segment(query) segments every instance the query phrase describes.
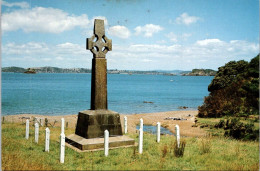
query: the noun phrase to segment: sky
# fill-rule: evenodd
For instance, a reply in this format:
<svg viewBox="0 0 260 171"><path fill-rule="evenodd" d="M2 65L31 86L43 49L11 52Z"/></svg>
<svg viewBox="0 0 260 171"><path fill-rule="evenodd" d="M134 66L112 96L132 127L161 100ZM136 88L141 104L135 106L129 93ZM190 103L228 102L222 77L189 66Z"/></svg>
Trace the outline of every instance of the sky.
<svg viewBox="0 0 260 171"><path fill-rule="evenodd" d="M25 68L49 66L65 68L91 68L92 53L86 49L86 38L93 36L94 19L104 19L106 36L112 40L112 50L106 54L108 69L131 70L191 70L195 68L212 69L216 70L230 61L244 60L249 61L259 53L259 0L254 0L20 0L1 0L1 15L2 67L16 66Z"/></svg>

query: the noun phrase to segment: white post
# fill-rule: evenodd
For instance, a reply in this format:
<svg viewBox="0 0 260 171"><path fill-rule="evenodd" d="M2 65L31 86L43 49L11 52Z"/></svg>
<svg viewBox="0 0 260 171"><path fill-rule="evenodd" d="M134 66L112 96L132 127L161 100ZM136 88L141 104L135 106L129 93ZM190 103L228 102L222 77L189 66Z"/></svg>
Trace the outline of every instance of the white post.
<svg viewBox="0 0 260 171"><path fill-rule="evenodd" d="M157 141L159 144L160 140L160 122L157 122Z"/></svg>
<svg viewBox="0 0 260 171"><path fill-rule="evenodd" d="M64 133L64 125L65 121L64 118L61 118L61 134Z"/></svg>
<svg viewBox="0 0 260 171"><path fill-rule="evenodd" d="M26 123L26 134L25 138L28 139L29 139L29 120L27 118Z"/></svg>
<svg viewBox="0 0 260 171"><path fill-rule="evenodd" d="M50 132L49 128L44 129L46 130L45 135L45 151L48 151L49 153L49 148L50 136Z"/></svg>
<svg viewBox="0 0 260 171"><path fill-rule="evenodd" d="M179 125L176 125L175 128L176 136L178 147L179 149L180 145L180 132Z"/></svg>
<svg viewBox="0 0 260 171"><path fill-rule="evenodd" d="M143 119L141 117L140 122L140 129L144 130L143 129Z"/></svg>
<svg viewBox="0 0 260 171"><path fill-rule="evenodd" d="M35 123L35 142L38 143L39 131L39 124L37 123Z"/></svg>
<svg viewBox="0 0 260 171"><path fill-rule="evenodd" d="M142 154L143 150L143 129L140 128L139 131L139 153Z"/></svg>
<svg viewBox="0 0 260 171"><path fill-rule="evenodd" d="M127 118L128 117L124 116L124 129L125 135L127 132Z"/></svg>
<svg viewBox="0 0 260 171"><path fill-rule="evenodd" d="M105 130L104 133L104 151L106 158L108 156L109 150L109 134L108 130Z"/></svg>
<svg viewBox="0 0 260 171"><path fill-rule="evenodd" d="M65 153L65 135L66 134L62 133L60 135L60 163L64 163Z"/></svg>

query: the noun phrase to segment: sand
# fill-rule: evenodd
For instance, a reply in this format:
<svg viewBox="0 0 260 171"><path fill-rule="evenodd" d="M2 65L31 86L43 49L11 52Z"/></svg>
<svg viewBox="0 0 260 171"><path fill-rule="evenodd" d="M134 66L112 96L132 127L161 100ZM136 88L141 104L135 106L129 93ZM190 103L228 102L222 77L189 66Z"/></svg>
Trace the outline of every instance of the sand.
<svg viewBox="0 0 260 171"><path fill-rule="evenodd" d="M123 125L124 116L127 116L128 120L128 132L131 133L137 133L136 127L139 123L140 118L142 118L145 125L152 125L156 126L156 122L160 122L162 127L168 128L171 132L175 133L175 125L178 124L180 128L180 132L181 136L196 137L200 137L206 135L206 132L198 127L192 127L192 125L194 125L195 116L197 115L198 111L168 111L166 112L149 113L141 114L134 114L130 115L120 114L121 123L122 125L122 130L123 128L124 123ZM56 126L60 126L60 122L62 117L65 119L65 123L67 123L69 128L75 128L77 121L77 114L71 115L50 116L33 114L20 114L18 115L12 115L4 116L4 121L6 121L16 123L25 123L26 117L30 118L30 122L33 123L33 121L34 117L41 118L42 118L44 125L44 121L46 117L47 118L49 123L52 125ZM186 120L167 120L165 119L169 117L179 118L188 119Z"/></svg>

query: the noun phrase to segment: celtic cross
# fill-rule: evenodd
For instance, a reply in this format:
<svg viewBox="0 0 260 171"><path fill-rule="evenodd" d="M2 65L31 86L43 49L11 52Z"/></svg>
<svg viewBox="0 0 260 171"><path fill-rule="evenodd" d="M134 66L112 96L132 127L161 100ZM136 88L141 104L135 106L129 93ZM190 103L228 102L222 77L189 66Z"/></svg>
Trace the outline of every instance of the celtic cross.
<svg viewBox="0 0 260 171"><path fill-rule="evenodd" d="M95 19L94 28L94 33L91 38L87 38L87 49L91 51L93 54L95 59L96 58L105 58L105 56L107 52L112 50L112 40L108 39L105 35L104 22L104 20ZM94 41L95 37L98 40Z"/></svg>
<svg viewBox="0 0 260 171"><path fill-rule="evenodd" d="M112 50L112 40L109 39L105 36L104 21L105 20L95 19L94 26L94 33L92 37L91 38L87 38L86 48L92 52L93 54L92 65L92 69L91 90L91 110L107 110L107 62L105 57L107 52Z"/></svg>

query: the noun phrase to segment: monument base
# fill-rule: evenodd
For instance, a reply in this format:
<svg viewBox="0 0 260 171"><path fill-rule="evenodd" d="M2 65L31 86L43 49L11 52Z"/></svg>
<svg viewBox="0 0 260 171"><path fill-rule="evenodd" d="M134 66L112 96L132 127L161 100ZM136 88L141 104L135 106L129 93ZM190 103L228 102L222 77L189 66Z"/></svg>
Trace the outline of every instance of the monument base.
<svg viewBox="0 0 260 171"><path fill-rule="evenodd" d="M122 134L122 131L119 113L113 111L107 110L87 110L79 112L75 134L70 135L65 138L66 145L80 152L87 151L104 150L104 131L107 130L109 131L109 148L129 147L135 145L134 139L128 137Z"/></svg>
<svg viewBox="0 0 260 171"><path fill-rule="evenodd" d="M75 134L87 139L94 138L103 138L104 136L104 131L108 129L110 137L123 135L121 126L120 117L119 113L109 110L84 110L86 111L81 111L79 112Z"/></svg>
<svg viewBox="0 0 260 171"><path fill-rule="evenodd" d="M104 150L104 138L96 138L86 139L82 137L75 134L73 134L66 137L66 145L79 152L96 151L100 150ZM134 139L128 137L128 136L122 135L124 136L109 137L109 149L111 149L123 147L129 147L136 146Z"/></svg>

